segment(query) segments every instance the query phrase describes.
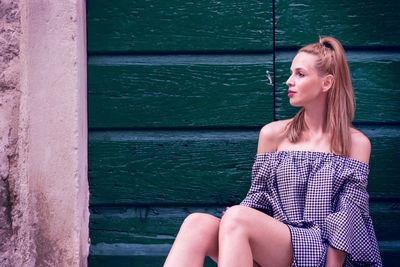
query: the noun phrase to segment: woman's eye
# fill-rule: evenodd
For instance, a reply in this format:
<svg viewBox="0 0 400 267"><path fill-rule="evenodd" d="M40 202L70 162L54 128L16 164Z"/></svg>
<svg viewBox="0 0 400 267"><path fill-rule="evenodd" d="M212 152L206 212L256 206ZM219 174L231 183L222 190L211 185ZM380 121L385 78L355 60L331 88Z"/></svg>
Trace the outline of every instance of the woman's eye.
<svg viewBox="0 0 400 267"><path fill-rule="evenodd" d="M304 74L300 72L297 74L301 77L304 77Z"/></svg>

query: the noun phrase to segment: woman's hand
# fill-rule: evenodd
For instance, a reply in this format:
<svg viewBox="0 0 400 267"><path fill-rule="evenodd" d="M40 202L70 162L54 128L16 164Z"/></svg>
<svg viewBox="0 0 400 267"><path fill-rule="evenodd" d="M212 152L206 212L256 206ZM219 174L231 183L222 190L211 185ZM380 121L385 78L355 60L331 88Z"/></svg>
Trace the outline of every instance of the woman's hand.
<svg viewBox="0 0 400 267"><path fill-rule="evenodd" d="M226 207L226 210L224 211L222 211L222 215L221 218L225 213L225 212L231 207Z"/></svg>
<svg viewBox="0 0 400 267"><path fill-rule="evenodd" d="M341 251L330 246L328 246L327 256L326 260L326 264L325 267L341 267L343 264L346 257L346 252Z"/></svg>

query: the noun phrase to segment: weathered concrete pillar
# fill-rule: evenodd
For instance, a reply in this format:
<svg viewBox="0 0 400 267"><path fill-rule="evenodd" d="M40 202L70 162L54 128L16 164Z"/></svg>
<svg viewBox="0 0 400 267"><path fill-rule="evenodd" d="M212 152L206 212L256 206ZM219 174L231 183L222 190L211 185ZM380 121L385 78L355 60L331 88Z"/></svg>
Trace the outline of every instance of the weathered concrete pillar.
<svg viewBox="0 0 400 267"><path fill-rule="evenodd" d="M25 1L21 0L1 0L0 5L0 177L0 266L86 266L89 247L88 238L88 220L87 145L86 55L86 41L85 0L58 1L40 0Z"/></svg>

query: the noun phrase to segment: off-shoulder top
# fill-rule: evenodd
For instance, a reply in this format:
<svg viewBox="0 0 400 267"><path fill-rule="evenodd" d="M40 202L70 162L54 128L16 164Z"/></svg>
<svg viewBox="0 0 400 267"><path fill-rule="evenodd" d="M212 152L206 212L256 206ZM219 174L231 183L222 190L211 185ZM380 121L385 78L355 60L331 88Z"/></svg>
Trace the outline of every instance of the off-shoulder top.
<svg viewBox="0 0 400 267"><path fill-rule="evenodd" d="M376 238L371 218L369 214L369 196L366 190L369 171L369 164L355 159L330 153L310 151L275 151L256 155L252 170L252 182L249 192L241 204L247 206L258 209L283 222L289 227L292 241L294 258L293 265L299 267L324 266L328 245L347 253L346 259L343 266L382 266Z"/></svg>

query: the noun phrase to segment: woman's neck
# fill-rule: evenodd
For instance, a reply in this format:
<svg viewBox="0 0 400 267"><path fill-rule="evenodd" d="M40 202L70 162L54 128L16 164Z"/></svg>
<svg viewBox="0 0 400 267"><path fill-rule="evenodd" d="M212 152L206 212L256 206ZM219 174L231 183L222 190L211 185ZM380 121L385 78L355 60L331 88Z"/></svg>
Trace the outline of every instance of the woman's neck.
<svg viewBox="0 0 400 267"><path fill-rule="evenodd" d="M326 114L327 112L327 105L326 101L321 101L319 105L315 105L315 106L311 108L309 107L305 107L304 119L307 127L304 132L307 132L309 136L321 136L326 135L329 131L329 127Z"/></svg>

